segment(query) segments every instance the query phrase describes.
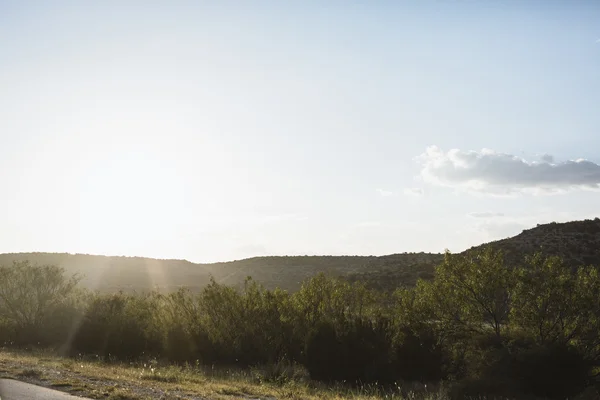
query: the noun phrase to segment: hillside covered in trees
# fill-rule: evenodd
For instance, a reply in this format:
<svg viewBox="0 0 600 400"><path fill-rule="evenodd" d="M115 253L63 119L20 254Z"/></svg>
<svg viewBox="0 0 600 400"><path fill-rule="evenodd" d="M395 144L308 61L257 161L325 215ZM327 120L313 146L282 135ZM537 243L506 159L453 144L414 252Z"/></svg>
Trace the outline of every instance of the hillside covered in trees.
<svg viewBox="0 0 600 400"><path fill-rule="evenodd" d="M553 399L598 397L600 384L600 280L599 245L600 219L538 226L512 238L469 249L461 254L402 254L379 257L265 257L208 265L138 258L36 253L1 256L0 261L0 343L11 348L42 347L68 357L89 357L109 363L148 360L170 366L198 365L245 369L261 367L260 381L284 386L302 384L375 385L383 398L402 389L400 382L442 384L438 398L486 397ZM116 293L120 288L134 290Z"/></svg>
<svg viewBox="0 0 600 400"><path fill-rule="evenodd" d="M363 285L319 274L303 282L299 291L268 290L248 277L240 290L212 281L197 294L184 289L169 293L100 294L80 289L78 281L56 266L35 266L26 261L0 267L0 343L10 347L44 347L63 355L78 358L92 357L104 363L127 362L150 362L184 368L197 365L254 369L262 365L258 379L287 388L302 382L306 385L319 384L344 386L375 385L379 397L403 396L402 387L407 381L442 385L436 399L492 398L533 399L597 398L600 378L600 268L591 266L569 267L558 257L534 253L513 263L491 245L465 254L445 254L429 280L419 280L413 288L399 288L392 293L369 289ZM307 372L304 378L291 372L300 368Z"/></svg>
<svg viewBox="0 0 600 400"><path fill-rule="evenodd" d="M34 264L48 264L60 266L69 274L81 274L83 286L104 292L125 291L144 291L158 288L163 291L173 291L185 286L196 292L209 284L211 276L219 283L230 286L241 287L248 275L268 289L278 288L296 292L303 281L321 272L353 282L364 282L368 287L390 291L400 286L414 286L419 278L432 279L434 267L443 260L443 254L421 253L407 253L382 256L326 256L260 257L221 263L197 264L182 260L162 260L138 257L115 257L60 253L19 253L15 254L0 254L0 265L10 265L14 261L27 260ZM491 243L496 248L503 250L511 263L515 263L525 255L539 251L546 255L560 256L566 265L572 267L583 265L600 265L600 219L539 225L516 236ZM481 246L466 251L478 250Z"/></svg>
<svg viewBox="0 0 600 400"><path fill-rule="evenodd" d="M435 264L442 260L442 254L413 253L381 257L367 256L308 256L260 257L228 262L208 264L196 264L183 260L162 260L138 257L119 257L58 253L19 253L0 255L0 265L10 265L14 261L22 261L27 260L34 264L50 264L62 267L70 274L79 273L83 278L82 283L85 287L103 292L151 290L157 288L163 291L172 291L184 287L197 291L209 284L212 276L219 284L240 287L249 275L269 289L281 288L292 291L298 290L303 280L322 272L332 276L343 277L368 271L378 271L382 268L393 268L394 270L406 272L405 283L412 285L420 277L423 271L430 272Z"/></svg>

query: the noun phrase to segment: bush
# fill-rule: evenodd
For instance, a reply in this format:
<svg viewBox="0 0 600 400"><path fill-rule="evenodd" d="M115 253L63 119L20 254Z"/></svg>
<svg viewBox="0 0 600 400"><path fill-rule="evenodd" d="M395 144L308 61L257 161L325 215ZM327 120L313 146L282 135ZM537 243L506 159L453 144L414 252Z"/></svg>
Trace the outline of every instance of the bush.
<svg viewBox="0 0 600 400"><path fill-rule="evenodd" d="M574 347L563 344L550 344L548 345L538 345L518 351L514 356L514 363L512 367L512 377L517 383L522 392L551 399L560 399L569 398L583 391L588 383L588 379L590 375L592 366Z"/></svg>
<svg viewBox="0 0 600 400"><path fill-rule="evenodd" d="M447 360L442 347L438 345L434 333L422 329L418 332L405 328L401 334L401 338L394 348L394 362L393 366L398 377L404 380L425 382L438 381L446 377L444 369Z"/></svg>
<svg viewBox="0 0 600 400"><path fill-rule="evenodd" d="M331 381L340 380L339 370L340 366L340 344L333 324L322 322L310 334L306 343L306 358L305 365L311 378L320 381Z"/></svg>
<svg viewBox="0 0 600 400"><path fill-rule="evenodd" d="M127 360L154 357L170 362L243 367L264 368L257 379L283 384L297 375L295 365L301 364L313 380L377 386L399 380L426 383L448 379L456 382L451 393L456 398L471 396L497 396L520 397L524 394L549 398L566 398L581 392L590 381L591 365L600 365L598 349L600 325L600 270L589 267L567 272L558 258L545 258L540 255L527 259L525 266L508 270L500 254L487 250L479 255L460 257L446 256L444 263L436 269L432 282L420 282L416 288L399 290L393 297L384 297L359 284L350 284L321 274L307 281L297 293L267 290L251 279L239 290L212 282L199 295L183 290L163 296L156 293L79 296L75 286L77 278L66 279L60 267L35 267L26 262L0 268L0 341L23 346L56 346L67 342L69 354L97 355L105 359Z"/></svg>
<svg viewBox="0 0 600 400"><path fill-rule="evenodd" d="M462 399L481 396L514 398L519 391L516 383L512 378L512 372L513 362L510 348L514 349L526 346L531 342L520 338L500 338L494 334L481 334L467 339L463 344L464 352L461 359L462 374L459 381L452 386L450 393L452 399Z"/></svg>
<svg viewBox="0 0 600 400"><path fill-rule="evenodd" d="M564 344L538 345L531 338L523 337L516 338L506 338L499 343L491 338L474 341L468 367L470 374L452 389L453 398L457 399L475 395L488 396L500 396L509 397L526 394L534 397L552 399L562 399L569 398L582 392L588 383L588 378L592 365L574 348Z"/></svg>
<svg viewBox="0 0 600 400"><path fill-rule="evenodd" d="M306 350L306 361L305 365L312 379L328 382L348 382L352 384L359 382L365 383L376 382L392 382L394 378L390 368L390 354L391 342L385 325L359 319L349 322L346 326L335 328L332 323L322 323L312 332L307 341Z"/></svg>
<svg viewBox="0 0 600 400"><path fill-rule="evenodd" d="M484 399L488 398L493 399L500 398L505 399L514 399L519 393L514 389L513 382L505 378L500 377L482 377L476 378L472 377L466 378L452 385L449 391L449 397L454 400L475 399Z"/></svg>
<svg viewBox="0 0 600 400"><path fill-rule="evenodd" d="M66 277L63 269L52 265L33 265L27 261L13 263L12 267L0 266L0 326L2 330L0 337L3 341L9 341L22 346L60 346L66 339L78 312L76 304L76 286L80 279L78 276Z"/></svg>
<svg viewBox="0 0 600 400"><path fill-rule="evenodd" d="M140 297L121 294L95 297L90 303L77 331L74 336L71 346L71 353L94 353L102 356L106 359L114 358L121 359L134 359L146 354L160 354L163 349L161 335L154 323L153 318L156 308L147 296Z"/></svg>
<svg viewBox="0 0 600 400"><path fill-rule="evenodd" d="M165 357L172 362L177 363L183 363L193 361L199 359L198 349L192 337L182 325L178 324L170 327L168 327L165 339L164 352Z"/></svg>

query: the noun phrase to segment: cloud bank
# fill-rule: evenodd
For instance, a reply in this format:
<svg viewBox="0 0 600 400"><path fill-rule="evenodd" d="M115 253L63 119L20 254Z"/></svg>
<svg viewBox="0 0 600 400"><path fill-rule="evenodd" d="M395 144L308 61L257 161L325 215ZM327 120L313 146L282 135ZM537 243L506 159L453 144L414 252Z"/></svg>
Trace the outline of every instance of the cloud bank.
<svg viewBox="0 0 600 400"><path fill-rule="evenodd" d="M579 189L600 189L600 165L587 160L581 159L557 163L553 156L543 155L540 161L528 161L517 156L486 149L479 151L463 151L455 148L446 152L435 146L431 146L416 159L422 165L421 177L426 183L474 192L503 195L527 192L535 194L547 194Z"/></svg>

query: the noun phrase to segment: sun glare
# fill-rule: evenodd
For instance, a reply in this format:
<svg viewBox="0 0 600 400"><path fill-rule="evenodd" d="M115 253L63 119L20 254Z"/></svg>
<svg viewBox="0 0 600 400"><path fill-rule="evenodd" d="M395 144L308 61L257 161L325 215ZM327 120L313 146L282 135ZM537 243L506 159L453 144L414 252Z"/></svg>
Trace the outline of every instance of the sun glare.
<svg viewBox="0 0 600 400"><path fill-rule="evenodd" d="M81 191L81 222L90 236L91 242L108 249L115 248L127 253L126 245L132 249L138 248L145 243L151 242L166 235L170 232L173 221L178 221L181 210L182 194L178 182L178 178L174 170L170 168L165 160L143 152L117 154L103 164L96 165L87 172L88 177Z"/></svg>

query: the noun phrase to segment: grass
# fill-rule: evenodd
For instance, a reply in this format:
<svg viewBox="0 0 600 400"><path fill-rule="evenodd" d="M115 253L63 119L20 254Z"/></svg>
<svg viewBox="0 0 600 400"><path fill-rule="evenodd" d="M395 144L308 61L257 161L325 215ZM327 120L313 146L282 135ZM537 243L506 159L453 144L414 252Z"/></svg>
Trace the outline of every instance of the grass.
<svg viewBox="0 0 600 400"><path fill-rule="evenodd" d="M447 398L443 390L411 387L384 388L376 384L350 388L342 385L326 386L308 380L305 373L296 367L287 365L280 368L250 369L246 370L234 369L220 369L196 365L181 367L156 363L105 363L98 360L83 360L63 358L48 352L32 352L25 353L13 349L0 351L0 370L7 371L1 375L18 379L40 381L47 386L60 390L93 398L112 399L145 399L156 398L159 392L162 398L200 398L222 400L258 398L263 399L355 399L360 400L384 398L390 399L443 400Z"/></svg>
<svg viewBox="0 0 600 400"><path fill-rule="evenodd" d="M38 370L29 368L30 369L25 369L18 373L17 376L23 378L28 378L32 379L39 380L42 378L42 372Z"/></svg>
<svg viewBox="0 0 600 400"><path fill-rule="evenodd" d="M68 388L72 387L72 384L70 382L66 381L56 381L56 380L51 382L50 386L54 388Z"/></svg>

